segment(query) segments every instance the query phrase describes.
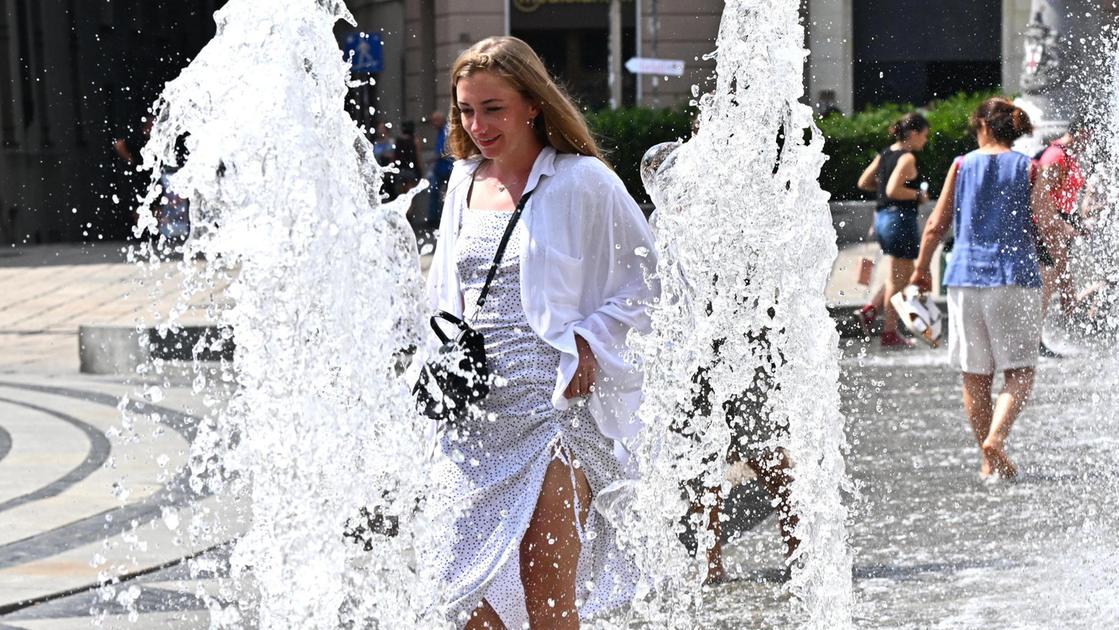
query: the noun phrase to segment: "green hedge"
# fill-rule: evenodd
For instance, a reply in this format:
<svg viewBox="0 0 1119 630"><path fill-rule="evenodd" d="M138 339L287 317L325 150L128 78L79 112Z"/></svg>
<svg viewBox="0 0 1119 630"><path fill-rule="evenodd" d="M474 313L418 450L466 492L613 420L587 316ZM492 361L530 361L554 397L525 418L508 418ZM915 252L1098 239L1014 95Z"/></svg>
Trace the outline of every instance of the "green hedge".
<svg viewBox="0 0 1119 630"><path fill-rule="evenodd" d="M822 170L820 178L821 186L831 194L834 200L870 198L855 187L858 177L878 152L894 141L887 131L893 121L914 107L907 105L888 104L867 109L850 117L834 114L817 122L825 138L825 152L830 156ZM944 177L954 158L973 149L975 142L968 129L968 117L991 93L961 93L932 104L923 112L930 124L930 139L924 150L917 155L919 172L929 181L931 196L939 196Z"/></svg>
<svg viewBox="0 0 1119 630"><path fill-rule="evenodd" d="M640 203L649 203L640 178L639 169L640 161L646 150L657 143L689 138L693 113L687 110L640 108L623 108L616 110L603 110L586 116L590 128L601 148L632 196Z"/></svg>
<svg viewBox="0 0 1119 630"><path fill-rule="evenodd" d="M694 111L690 109L623 108L616 110L604 110L587 115L587 121L600 146L634 198L643 203L648 202L639 174L639 162L646 150L657 143L688 138ZM876 153L893 142L888 133L889 125L903 114L914 109L911 105L888 104L867 109L850 117L836 114L816 120L825 138L825 151L829 156L820 175L821 186L836 200L868 198L867 194L857 190L856 182L863 169L872 161ZM955 157L971 150L976 145L966 125L969 115L990 93L961 93L937 102L922 111L931 124L930 140L918 157L918 168L930 184L932 195L937 196L948 168Z"/></svg>

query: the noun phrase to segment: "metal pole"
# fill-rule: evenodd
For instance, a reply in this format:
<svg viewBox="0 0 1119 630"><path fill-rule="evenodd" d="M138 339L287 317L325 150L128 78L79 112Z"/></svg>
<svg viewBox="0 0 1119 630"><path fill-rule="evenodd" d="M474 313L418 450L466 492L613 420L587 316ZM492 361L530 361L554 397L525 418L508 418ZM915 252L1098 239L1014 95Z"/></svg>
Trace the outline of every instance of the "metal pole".
<svg viewBox="0 0 1119 630"><path fill-rule="evenodd" d="M659 19L658 12L658 0L652 0L651 13L650 29L652 33L651 40L651 56L655 58L659 57L658 52ZM653 98L653 107L660 107L659 90L659 76L653 75L651 79Z"/></svg>
<svg viewBox="0 0 1119 630"><path fill-rule="evenodd" d="M635 18L635 57L641 57L643 50L642 42L643 38L642 11L642 4L643 0L635 0L634 4L636 13ZM640 107L644 105L643 98L643 83L641 75L635 75L635 105Z"/></svg>
<svg viewBox="0 0 1119 630"><path fill-rule="evenodd" d="M611 0L609 15L610 37L610 61L609 65L610 99L610 109L618 109L622 103L622 73L623 69L622 52L622 25L621 0Z"/></svg>

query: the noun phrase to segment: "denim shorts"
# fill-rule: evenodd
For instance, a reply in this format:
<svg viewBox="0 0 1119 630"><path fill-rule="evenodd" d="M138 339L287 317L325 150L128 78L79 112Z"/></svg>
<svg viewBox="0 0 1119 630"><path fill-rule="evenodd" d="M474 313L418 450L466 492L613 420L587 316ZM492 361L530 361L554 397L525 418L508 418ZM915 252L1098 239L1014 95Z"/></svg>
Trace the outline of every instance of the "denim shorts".
<svg viewBox="0 0 1119 630"><path fill-rule="evenodd" d="M918 229L917 210L903 209L888 206L877 210L875 217L875 231L877 240L884 254L892 257L906 259L917 259L919 252L921 235Z"/></svg>

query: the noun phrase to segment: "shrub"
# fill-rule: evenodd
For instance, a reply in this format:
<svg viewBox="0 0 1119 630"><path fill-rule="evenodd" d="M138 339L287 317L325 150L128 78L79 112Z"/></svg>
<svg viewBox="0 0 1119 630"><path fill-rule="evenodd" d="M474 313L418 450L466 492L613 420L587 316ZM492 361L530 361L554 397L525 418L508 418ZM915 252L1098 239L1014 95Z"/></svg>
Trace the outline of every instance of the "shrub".
<svg viewBox="0 0 1119 630"><path fill-rule="evenodd" d="M855 188L858 177L879 151L893 142L887 131L890 124L903 114L914 109L911 105L887 104L867 109L850 117L834 114L816 121L825 138L825 151L830 157L821 170L820 185L831 194L833 200L869 198L873 196ZM929 122L931 130L929 142L918 156L918 168L923 177L929 181L931 196L938 197L946 172L954 158L973 149L975 144L967 126L968 117L991 93L960 93L929 105L928 109L922 110Z"/></svg>
<svg viewBox="0 0 1119 630"><path fill-rule="evenodd" d="M640 178L639 168L641 159L647 149L659 143L690 137L692 111L684 109L659 109L635 107L600 111L586 115L588 124L603 151L632 196L641 204L649 201Z"/></svg>
<svg viewBox="0 0 1119 630"><path fill-rule="evenodd" d="M657 143L689 138L694 109L658 109L636 107L594 112L585 117L601 148L633 197L641 204L649 201L640 179L639 168L640 160L646 150ZM904 113L915 109L911 104L886 104L866 109L849 117L837 113L816 121L825 138L825 151L829 156L820 173L820 185L831 194L833 200L864 199L872 196L855 188L858 177L879 151L893 142L888 133L889 125ZM968 115L992 93L960 93L934 103L922 111L929 121L931 129L929 142L918 156L918 167L923 177L929 181L931 195L938 196L947 170L954 158L974 148L974 141L967 127Z"/></svg>

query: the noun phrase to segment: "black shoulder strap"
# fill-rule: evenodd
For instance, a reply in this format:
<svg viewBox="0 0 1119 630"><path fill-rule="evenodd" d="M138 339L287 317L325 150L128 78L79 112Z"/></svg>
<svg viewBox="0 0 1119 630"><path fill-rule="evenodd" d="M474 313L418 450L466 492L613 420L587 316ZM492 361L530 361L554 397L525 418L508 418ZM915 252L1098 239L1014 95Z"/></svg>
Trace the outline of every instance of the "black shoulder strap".
<svg viewBox="0 0 1119 630"><path fill-rule="evenodd" d="M492 263L477 301L477 310L479 310L484 306L490 286L496 274L511 235L529 199L534 191L528 191L522 195L507 225L496 251L493 263Z"/></svg>
<svg viewBox="0 0 1119 630"><path fill-rule="evenodd" d="M467 193L466 200L465 208L469 208L473 190L475 183L477 173L481 168L485 161L482 161L472 172L470 182Z"/></svg>

